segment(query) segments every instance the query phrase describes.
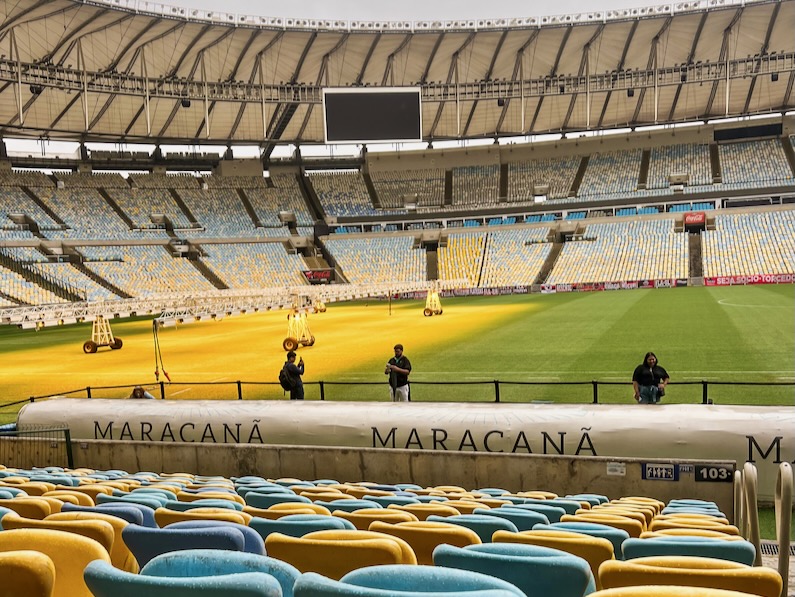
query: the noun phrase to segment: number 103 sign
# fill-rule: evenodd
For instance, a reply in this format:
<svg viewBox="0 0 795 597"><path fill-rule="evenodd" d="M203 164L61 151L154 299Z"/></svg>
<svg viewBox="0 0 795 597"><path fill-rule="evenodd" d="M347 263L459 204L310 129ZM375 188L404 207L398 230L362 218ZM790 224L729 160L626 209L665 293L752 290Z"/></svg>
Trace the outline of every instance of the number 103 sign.
<svg viewBox="0 0 795 597"><path fill-rule="evenodd" d="M734 471L733 467L726 465L695 465L694 470L696 482L733 482Z"/></svg>

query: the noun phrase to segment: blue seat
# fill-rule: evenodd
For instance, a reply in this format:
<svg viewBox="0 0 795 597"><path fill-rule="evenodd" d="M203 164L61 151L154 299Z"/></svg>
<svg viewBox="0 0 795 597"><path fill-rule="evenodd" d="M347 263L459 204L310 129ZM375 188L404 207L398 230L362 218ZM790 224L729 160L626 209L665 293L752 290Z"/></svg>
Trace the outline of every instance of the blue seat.
<svg viewBox="0 0 795 597"><path fill-rule="evenodd" d="M259 572L253 572L220 576L188 577L163 577L129 573L117 569L108 563L98 560L89 563L83 572L85 582L95 597L165 597L282 597L282 591L278 581L271 575Z"/></svg>
<svg viewBox="0 0 795 597"><path fill-rule="evenodd" d="M333 502L321 500L317 500L313 503L326 507L331 511L336 510L341 510L347 512L355 512L356 510L370 508L382 508L381 504L367 499L355 499L346 499L334 500Z"/></svg>
<svg viewBox="0 0 795 597"><path fill-rule="evenodd" d="M97 505L109 503L139 504L144 505L154 510L164 505L167 500L165 498L159 499L161 496L150 494L143 494L138 496L134 496L129 494L117 495L98 494L96 498Z"/></svg>
<svg viewBox="0 0 795 597"><path fill-rule="evenodd" d="M121 502L110 502L97 504L97 508L102 512L108 511L108 514L112 510L123 512L128 510L129 508L133 508L139 511L143 518L143 526L154 528L158 528L158 525L155 520L154 515L154 509L145 505L127 501L128 502L123 501Z"/></svg>
<svg viewBox="0 0 795 597"><path fill-rule="evenodd" d="M499 507L501 508L484 509L480 508L474 510L473 514L479 515L499 517L512 522L516 527L518 531L532 530L535 524L549 524L549 520L544 514L529 510L524 510L512 509L509 507Z"/></svg>
<svg viewBox="0 0 795 597"><path fill-rule="evenodd" d="M481 493L486 494L490 496L495 497L510 493L508 490L500 488L482 488L475 490L475 493Z"/></svg>
<svg viewBox="0 0 795 597"><path fill-rule="evenodd" d="M719 538L695 536L661 536L644 539L630 538L623 542L623 555L625 560L633 559L638 557L671 555L684 556L698 556L725 560L753 566L756 554L754 544L744 540L729 541Z"/></svg>
<svg viewBox="0 0 795 597"><path fill-rule="evenodd" d="M504 530L514 532L518 532L516 525L512 522L506 519L493 516L486 516L478 514L463 514L461 515L449 516L445 517L441 516L433 515L427 517L427 521L432 522L443 522L463 526L472 530L476 533L483 543L491 543L493 533L499 530Z"/></svg>
<svg viewBox="0 0 795 597"><path fill-rule="evenodd" d="M349 521L338 517L324 515L306 514L296 514L282 517L278 519L272 520L255 517L249 522L249 527L255 531L264 539L271 533L276 532L293 537L301 537L310 532L335 529L344 530L355 530L355 525Z"/></svg>
<svg viewBox="0 0 795 597"><path fill-rule="evenodd" d="M190 502L174 501L168 501L165 506L168 510L184 512L197 508L210 507L221 508L238 511L242 511L243 506L235 501L223 499L201 499Z"/></svg>
<svg viewBox="0 0 795 597"><path fill-rule="evenodd" d="M373 501L385 508L392 504L402 505L421 502L416 497L412 497L400 495L393 495L391 496L368 496L368 501Z"/></svg>
<svg viewBox="0 0 795 597"><path fill-rule="evenodd" d="M311 499L291 493L269 493L249 492L243 496L247 505L258 508L266 509L273 505L280 503L311 503Z"/></svg>
<svg viewBox="0 0 795 597"><path fill-rule="evenodd" d="M270 485L262 485L240 486L236 488L238 494L245 499L246 495L249 493L273 494L274 493L292 495L297 495L291 490L283 486L268 484Z"/></svg>
<svg viewBox="0 0 795 597"><path fill-rule="evenodd" d="M158 555L169 552L190 549L227 549L233 551L244 551L245 543L245 538L239 530L231 527L193 528L172 529L167 527L162 529L127 525L122 532L122 539L133 554L141 567Z"/></svg>
<svg viewBox="0 0 795 597"><path fill-rule="evenodd" d="M143 514L138 508L121 506L116 508L102 508L95 506L81 506L72 504L67 502L62 505L61 512L93 512L112 515L133 524L143 525Z"/></svg>
<svg viewBox="0 0 795 597"><path fill-rule="evenodd" d="M541 499L527 498L524 504L539 504L549 506L554 506L562 508L566 511L566 514L576 514L576 511L582 508L581 502L574 500L560 498L548 499Z"/></svg>
<svg viewBox="0 0 795 597"><path fill-rule="evenodd" d="M578 494L568 495L564 498L579 501L587 501L593 506L609 502L609 499L605 496L600 494L586 493L582 493Z"/></svg>
<svg viewBox="0 0 795 597"><path fill-rule="evenodd" d="M531 503L521 504L505 505L501 508L513 508L521 510L528 510L538 512L544 514L548 519L550 523L559 522L561 517L567 513L563 508L556 506L549 506L541 504Z"/></svg>
<svg viewBox="0 0 795 597"><path fill-rule="evenodd" d="M595 581L590 566L583 558L552 548L526 544L502 543L490 543L463 547L442 544L434 549L433 560L435 565L483 573L502 579L515 585L529 597L581 597L596 591Z"/></svg>
<svg viewBox="0 0 795 597"><path fill-rule="evenodd" d="M177 577L214 576L252 572L266 573L274 577L279 583L284 597L291 597L293 593L293 586L300 575L299 571L291 565L280 560L263 555L217 550L204 550L199 549L165 553L154 558L141 570L141 574L152 576Z"/></svg>
<svg viewBox="0 0 795 597"><path fill-rule="evenodd" d="M242 524L226 521L204 520L191 520L173 523L167 527L171 529L194 528L203 528L230 527L238 530L244 535L244 552L259 555L265 555L266 552L263 538L256 530Z"/></svg>
<svg viewBox="0 0 795 597"><path fill-rule="evenodd" d="M377 597L524 597L524 593L515 586L503 580L473 572L433 566L384 565L366 567L350 572L339 581L333 580L315 573L306 573L301 575L294 586L294 597L333 597L342 596Z"/></svg>
<svg viewBox="0 0 795 597"><path fill-rule="evenodd" d="M129 494L134 496L143 495L147 496L152 495L162 496L168 501L176 501L177 497L176 493L166 489L162 488L139 487L132 490Z"/></svg>
<svg viewBox="0 0 795 597"><path fill-rule="evenodd" d="M622 559L622 545L625 540L629 538L629 534L624 530L602 524L586 522L559 522L548 525L537 525L533 530L565 530L608 539L613 545L616 559Z"/></svg>

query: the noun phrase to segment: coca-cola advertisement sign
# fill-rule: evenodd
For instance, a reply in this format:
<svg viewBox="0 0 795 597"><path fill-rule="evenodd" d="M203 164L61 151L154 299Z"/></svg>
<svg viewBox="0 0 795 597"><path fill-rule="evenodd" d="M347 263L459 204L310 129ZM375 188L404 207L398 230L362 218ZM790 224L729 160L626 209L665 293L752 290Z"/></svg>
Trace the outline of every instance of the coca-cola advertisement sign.
<svg viewBox="0 0 795 597"><path fill-rule="evenodd" d="M684 215L684 222L685 226L690 226L703 225L706 220L706 216L705 212L689 212Z"/></svg>
<svg viewBox="0 0 795 597"><path fill-rule="evenodd" d="M302 270L305 277L310 284L328 284L331 282L333 270L331 269L314 269L310 270Z"/></svg>

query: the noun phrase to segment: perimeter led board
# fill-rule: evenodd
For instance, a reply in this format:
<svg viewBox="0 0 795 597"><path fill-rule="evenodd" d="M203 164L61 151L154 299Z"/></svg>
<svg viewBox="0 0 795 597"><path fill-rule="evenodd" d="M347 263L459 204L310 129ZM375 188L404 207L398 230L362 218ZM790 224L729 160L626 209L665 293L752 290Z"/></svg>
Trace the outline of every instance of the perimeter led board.
<svg viewBox="0 0 795 597"><path fill-rule="evenodd" d="M324 128L326 143L331 144L381 142L422 142L421 101L420 88L392 88L376 89L366 88L331 88L323 90Z"/></svg>

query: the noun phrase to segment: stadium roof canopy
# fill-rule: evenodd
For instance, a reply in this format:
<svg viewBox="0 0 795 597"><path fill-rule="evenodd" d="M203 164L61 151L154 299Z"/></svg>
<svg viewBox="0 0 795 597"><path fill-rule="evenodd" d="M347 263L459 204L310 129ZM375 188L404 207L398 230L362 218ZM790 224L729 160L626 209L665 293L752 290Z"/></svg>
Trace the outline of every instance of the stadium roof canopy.
<svg viewBox="0 0 795 597"><path fill-rule="evenodd" d="M255 143L268 150L276 143L323 143L322 87L421 86L423 134L425 140L496 137L658 124L783 111L795 107L795 0L695 0L652 7L554 16L454 21L341 21L256 17L178 8L137 0L3 0L0 4L0 135L122 142Z"/></svg>

